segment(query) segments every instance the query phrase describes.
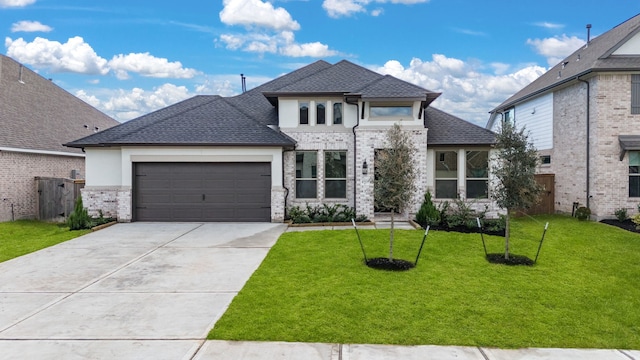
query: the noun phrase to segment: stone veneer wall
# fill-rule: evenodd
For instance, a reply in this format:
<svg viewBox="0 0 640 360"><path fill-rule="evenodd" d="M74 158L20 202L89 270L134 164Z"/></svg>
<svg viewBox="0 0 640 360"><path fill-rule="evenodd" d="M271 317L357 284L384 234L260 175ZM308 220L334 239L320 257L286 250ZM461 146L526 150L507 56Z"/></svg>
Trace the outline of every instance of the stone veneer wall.
<svg viewBox="0 0 640 360"><path fill-rule="evenodd" d="M0 222L12 220L12 203L13 205L13 219L32 219L37 217L38 199L35 178L37 176L63 178L70 178L72 170L79 170L80 174L84 174L85 166L83 157L62 156L27 153L0 151L0 198Z"/></svg>
<svg viewBox="0 0 640 360"><path fill-rule="evenodd" d="M613 218L615 210L625 207L631 215L638 212L637 206L640 202L640 198L629 198L629 157L627 153L621 162L619 157L621 150L618 139L618 135L640 135L640 115L631 115L631 74L602 74L597 76L596 80L591 82L591 120L592 157L591 168L591 209L598 219L607 218Z"/></svg>
<svg viewBox="0 0 640 360"><path fill-rule="evenodd" d="M553 99L553 135L554 149L550 152L551 158L551 165L545 168L545 172L555 174L555 208L557 212L571 213L574 201L584 205L586 202L586 84L579 83L555 92Z"/></svg>
<svg viewBox="0 0 640 360"><path fill-rule="evenodd" d="M590 194L589 205L594 219L613 218L616 209L625 208L632 214L636 212L640 198L628 198L628 154L620 161L619 156L621 151L618 140L618 135L640 135L640 115L632 115L630 110L631 88L631 76L627 74L601 74L590 79ZM551 151L551 165L539 168L542 172L555 174L555 207L558 212L571 213L573 202L579 202L582 207L586 204L586 84L579 83L558 91L554 92L554 147Z"/></svg>
<svg viewBox="0 0 640 360"><path fill-rule="evenodd" d="M120 222L130 222L132 219L132 194L131 189L127 188L99 187L86 187L81 190L83 200L83 204L88 210L89 215L93 217L98 217L101 210L104 217L109 217L116 218Z"/></svg>

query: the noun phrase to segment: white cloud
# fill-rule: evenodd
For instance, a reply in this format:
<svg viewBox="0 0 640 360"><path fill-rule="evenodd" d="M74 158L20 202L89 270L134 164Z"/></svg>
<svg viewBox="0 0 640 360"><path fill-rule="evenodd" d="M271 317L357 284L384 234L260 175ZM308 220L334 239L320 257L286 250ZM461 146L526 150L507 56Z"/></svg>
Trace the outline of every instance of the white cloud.
<svg viewBox="0 0 640 360"><path fill-rule="evenodd" d="M161 78L192 78L198 73L195 69L183 68L181 62L170 62L166 59L152 56L148 53L131 53L127 55L120 54L113 57L108 63L111 70L114 71L118 79L129 79L129 72L134 72L146 77Z"/></svg>
<svg viewBox="0 0 640 360"><path fill-rule="evenodd" d="M575 36L569 37L563 34L562 36L542 39L528 39L526 44L533 46L537 53L546 57L549 66L554 66L587 42Z"/></svg>
<svg viewBox="0 0 640 360"><path fill-rule="evenodd" d="M27 6L36 2L36 0L0 0L0 7L6 8L9 7L23 7Z"/></svg>
<svg viewBox="0 0 640 360"><path fill-rule="evenodd" d="M278 53L290 57L325 57L337 55L338 52L330 49L328 45L317 42L299 44L295 42L295 34L290 31L283 31L283 32L271 34L252 32L245 34L224 34L217 40L230 50L239 50L261 54L270 53L274 54Z"/></svg>
<svg viewBox="0 0 640 360"><path fill-rule="evenodd" d="M32 65L38 68L48 68L55 72L70 72L95 75L96 74L104 75L108 73L107 61L96 54L89 44L84 42L83 38L77 36L69 39L65 44L55 41L51 41L47 39L36 37L33 42L28 43L22 37L12 41L10 37L5 38L5 46L7 49L6 55L20 62Z"/></svg>
<svg viewBox="0 0 640 360"><path fill-rule="evenodd" d="M366 6L372 3L387 3L408 5L428 2L431 0L324 0L322 6L330 17L337 18L344 16L350 16L357 13L367 11ZM382 9L376 9L370 12L372 16L378 16L382 13Z"/></svg>
<svg viewBox="0 0 640 360"><path fill-rule="evenodd" d="M290 44L286 46L281 49L281 53L284 55L294 57L326 57L336 55L336 52L332 50L331 51L327 45L317 42L312 43L298 44Z"/></svg>
<svg viewBox="0 0 640 360"><path fill-rule="evenodd" d="M564 26L563 24L559 24L547 22L536 22L538 23L534 23L534 25L540 27L548 29L557 29L564 28Z"/></svg>
<svg viewBox="0 0 640 360"><path fill-rule="evenodd" d="M539 66L528 66L518 70L508 69L502 64L490 64L494 69L499 68L501 73L491 74L483 73L484 68L482 64L466 62L435 53L429 62L414 57L406 69L398 60L390 60L383 67L373 68L378 72L391 75L434 91L443 93L434 104L435 107L481 126L485 125L488 119L488 112L535 79L544 73L546 69Z"/></svg>
<svg viewBox="0 0 640 360"><path fill-rule="evenodd" d="M288 30L296 30L300 29L300 24L293 19L286 9L280 7L276 8L269 2L265 2L258 0L223 0L224 9L219 13L220 19L224 24L231 25L240 25L248 27L258 27L272 29L277 31Z"/></svg>
<svg viewBox="0 0 640 360"><path fill-rule="evenodd" d="M119 90L108 91L100 96L105 99L103 101L95 95L89 95L86 91L82 90L76 91L75 95L81 99L121 122L127 121L173 104L186 99L192 96L186 87L166 83L149 91L139 88L134 88L130 90L119 89Z"/></svg>
<svg viewBox="0 0 640 360"><path fill-rule="evenodd" d="M12 23L11 32L50 32L54 29L47 25L42 24L37 21L20 21L13 24Z"/></svg>

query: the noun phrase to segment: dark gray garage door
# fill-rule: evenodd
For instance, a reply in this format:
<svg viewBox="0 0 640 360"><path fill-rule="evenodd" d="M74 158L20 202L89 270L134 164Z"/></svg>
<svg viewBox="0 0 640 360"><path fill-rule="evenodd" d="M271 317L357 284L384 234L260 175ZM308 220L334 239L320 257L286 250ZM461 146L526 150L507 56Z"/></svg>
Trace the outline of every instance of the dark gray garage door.
<svg viewBox="0 0 640 360"><path fill-rule="evenodd" d="M205 221L209 222L258 221L270 221L271 163L134 163L134 221Z"/></svg>

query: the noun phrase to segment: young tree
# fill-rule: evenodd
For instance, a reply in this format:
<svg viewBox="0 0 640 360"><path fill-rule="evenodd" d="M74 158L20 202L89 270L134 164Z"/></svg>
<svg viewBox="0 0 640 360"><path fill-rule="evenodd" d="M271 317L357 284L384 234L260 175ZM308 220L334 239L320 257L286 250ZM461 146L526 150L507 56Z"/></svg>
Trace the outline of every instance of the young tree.
<svg viewBox="0 0 640 360"><path fill-rule="evenodd" d="M375 169L374 196L377 207L391 209L390 249L389 254L389 260L393 260L394 222L394 213L402 211L410 202L416 190L415 181L417 174L414 167L413 161L416 150L408 133L404 132L397 123L387 133L387 149L379 152L376 160Z"/></svg>
<svg viewBox="0 0 640 360"><path fill-rule="evenodd" d="M498 205L506 210L505 249L505 259L509 259L509 244L510 238L509 223L511 210L529 208L538 202L542 187L536 183L534 175L538 161L537 151L529 140L524 128L518 131L513 123L505 122L496 137L496 145L497 153L492 164L492 173L496 180L493 187L492 196Z"/></svg>

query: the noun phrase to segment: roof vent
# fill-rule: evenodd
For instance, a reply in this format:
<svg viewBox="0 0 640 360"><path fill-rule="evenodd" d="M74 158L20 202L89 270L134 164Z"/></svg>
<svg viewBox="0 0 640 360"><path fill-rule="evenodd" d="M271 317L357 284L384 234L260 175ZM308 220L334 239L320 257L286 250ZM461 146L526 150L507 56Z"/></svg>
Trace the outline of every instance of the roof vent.
<svg viewBox="0 0 640 360"><path fill-rule="evenodd" d="M581 54L578 54L577 57L576 61L580 61L581 57Z"/></svg>
<svg viewBox="0 0 640 360"><path fill-rule="evenodd" d="M242 93L245 93L246 91L246 76L245 78L244 74L240 74L241 78Z"/></svg>
<svg viewBox="0 0 640 360"><path fill-rule="evenodd" d="M557 79L560 79L562 76L561 71L558 71L558 74Z"/></svg>
<svg viewBox="0 0 640 360"><path fill-rule="evenodd" d="M586 26L587 32L587 43L585 47L589 47L588 46L590 42L590 33L592 26L591 24L587 24Z"/></svg>
<svg viewBox="0 0 640 360"><path fill-rule="evenodd" d="M566 61L562 63L562 69L564 69L565 68L567 64L570 64L568 63L570 62Z"/></svg>
<svg viewBox="0 0 640 360"><path fill-rule="evenodd" d="M23 66L24 65L20 64L19 71L19 77L18 82L22 84L26 84L25 83L23 80Z"/></svg>

